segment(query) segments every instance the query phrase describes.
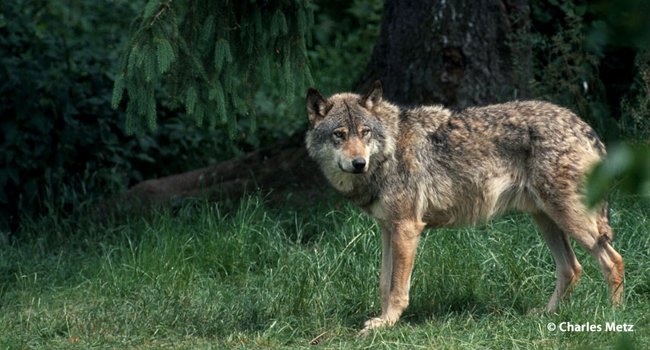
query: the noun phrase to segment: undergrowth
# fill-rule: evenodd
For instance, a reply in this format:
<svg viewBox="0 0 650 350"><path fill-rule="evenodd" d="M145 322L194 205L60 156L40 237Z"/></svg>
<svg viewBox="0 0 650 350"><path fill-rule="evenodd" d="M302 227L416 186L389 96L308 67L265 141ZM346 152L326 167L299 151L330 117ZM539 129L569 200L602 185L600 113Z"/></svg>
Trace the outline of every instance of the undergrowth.
<svg viewBox="0 0 650 350"><path fill-rule="evenodd" d="M546 303L555 285L554 262L531 222L525 215L511 215L478 227L427 231L421 240L412 281L411 304L396 327L378 331L363 339L355 335L367 317L380 313L378 289L380 250L379 227L355 208L334 198L328 203L297 208L269 206L257 195L231 208L201 201L187 203L174 210L163 210L145 217L132 214L118 220L103 221L82 216L66 219L53 216L24 224L18 242L3 241L0 259L0 348L9 348L284 348L311 347L313 343L330 348L613 348L647 348L650 344L649 320L650 310L650 247L648 203L633 197L619 197L613 201L612 221L616 234L615 247L624 255L626 266L625 307L613 310L609 304L604 280L594 261L580 247L575 250L586 271L573 296L556 315L533 315L527 312ZM575 332L549 331L546 324L602 324L609 322L634 324L634 332Z"/></svg>

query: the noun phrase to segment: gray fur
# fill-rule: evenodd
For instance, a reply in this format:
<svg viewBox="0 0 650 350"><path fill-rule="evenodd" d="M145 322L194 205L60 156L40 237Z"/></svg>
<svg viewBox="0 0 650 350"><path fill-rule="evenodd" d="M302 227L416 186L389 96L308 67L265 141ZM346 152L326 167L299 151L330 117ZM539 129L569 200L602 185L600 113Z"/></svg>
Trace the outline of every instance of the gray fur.
<svg viewBox="0 0 650 350"><path fill-rule="evenodd" d="M306 146L311 157L316 160L332 185L345 196L379 221L385 236L382 267L382 316L367 321L364 331L394 323L408 303L408 288L417 239L424 227L444 227L476 224L511 210L527 211L535 218L556 260L558 283L546 311L555 311L561 298L568 295L583 271L566 239L571 236L597 259L610 286L612 301L617 304L621 301L623 274L623 260L608 242L613 236L605 211L589 211L582 202L583 182L586 174L605 154L605 148L592 129L571 111L550 103L538 101L520 101L467 109L453 112L441 106L425 106L404 109L381 99L381 85L377 82L366 96L347 93L337 94L325 99L313 88L308 93L310 127L306 136ZM359 157L367 158L367 168L361 173L350 173L349 161ZM362 129L371 130L365 137L359 134Z"/></svg>

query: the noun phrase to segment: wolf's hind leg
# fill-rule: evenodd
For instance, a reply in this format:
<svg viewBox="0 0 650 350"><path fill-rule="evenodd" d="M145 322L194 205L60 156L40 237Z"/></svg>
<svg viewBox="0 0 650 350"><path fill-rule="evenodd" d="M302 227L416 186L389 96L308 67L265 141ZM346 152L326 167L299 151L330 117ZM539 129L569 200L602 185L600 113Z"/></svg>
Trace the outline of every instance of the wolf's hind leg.
<svg viewBox="0 0 650 350"><path fill-rule="evenodd" d="M607 283L610 291L610 299L614 305L620 305L622 300L624 273L624 265L622 257L610 244L613 234L610 226L605 218L601 217L603 213L596 214L590 213L588 209L582 203L579 198L574 198L573 201L566 201L572 205L562 207L558 206L548 212L553 219L564 231L569 233L582 247L589 251L599 265Z"/></svg>
<svg viewBox="0 0 650 350"><path fill-rule="evenodd" d="M603 208L597 217L596 220L599 237L598 241L600 250L607 256L609 261L612 263L611 272L602 269L609 284L610 294L610 299L614 305L619 305L622 303L622 299L624 272L624 263L621 255L611 246L611 242L614 238L614 232L609 224L608 213L608 203L604 203Z"/></svg>
<svg viewBox="0 0 650 350"><path fill-rule="evenodd" d="M548 246L552 254L556 264L556 276L557 280L555 289L546 308L546 312L554 312L558 307L561 300L569 297L581 276L582 268L575 255L568 239L567 234L560 229L546 214L540 212L532 215L534 220L537 225L544 240Z"/></svg>

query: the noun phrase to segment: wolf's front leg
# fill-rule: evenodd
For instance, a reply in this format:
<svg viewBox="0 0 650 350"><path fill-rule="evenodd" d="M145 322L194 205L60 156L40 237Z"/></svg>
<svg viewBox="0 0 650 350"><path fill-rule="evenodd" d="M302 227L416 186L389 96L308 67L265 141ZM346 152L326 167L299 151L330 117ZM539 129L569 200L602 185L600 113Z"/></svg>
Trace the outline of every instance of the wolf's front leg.
<svg viewBox="0 0 650 350"><path fill-rule="evenodd" d="M388 308L390 292L391 288L392 272L393 261L392 260L392 236L390 228L384 225L382 227L382 256L380 278L380 292L382 304L382 314L385 314Z"/></svg>
<svg viewBox="0 0 650 350"><path fill-rule="evenodd" d="M401 220L382 227L382 267L380 279L380 285L382 301L382 313L380 317L373 318L366 321L359 335L366 335L372 329L387 326L391 326L397 321L404 310L408 305L409 299L410 279L420 234L424 228L425 224L418 220Z"/></svg>

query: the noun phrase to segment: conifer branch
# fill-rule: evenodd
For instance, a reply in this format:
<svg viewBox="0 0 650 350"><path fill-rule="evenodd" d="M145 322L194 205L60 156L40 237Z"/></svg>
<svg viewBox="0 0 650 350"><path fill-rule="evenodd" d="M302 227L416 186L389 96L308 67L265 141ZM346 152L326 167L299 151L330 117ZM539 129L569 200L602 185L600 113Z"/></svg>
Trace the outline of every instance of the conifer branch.
<svg viewBox="0 0 650 350"><path fill-rule="evenodd" d="M161 5L159 10L154 16L152 20L149 25L151 27L154 25L157 20L161 17L163 13L171 7L172 0L169 0L165 2L165 3Z"/></svg>
<svg viewBox="0 0 650 350"><path fill-rule="evenodd" d="M265 87L274 88L278 98L288 102L293 100L311 79L307 62L306 42L313 15L307 7L280 2L269 8L261 8L253 2L198 0L186 4L170 0L148 0L136 28L132 29L131 39L121 61L121 72L116 79L111 103L116 109L123 98L127 97L127 133L138 133L156 128L157 102L154 92L158 86L171 91L178 105L185 107L186 115L198 125L225 126L231 138L238 136L238 117L252 117L254 92Z"/></svg>

